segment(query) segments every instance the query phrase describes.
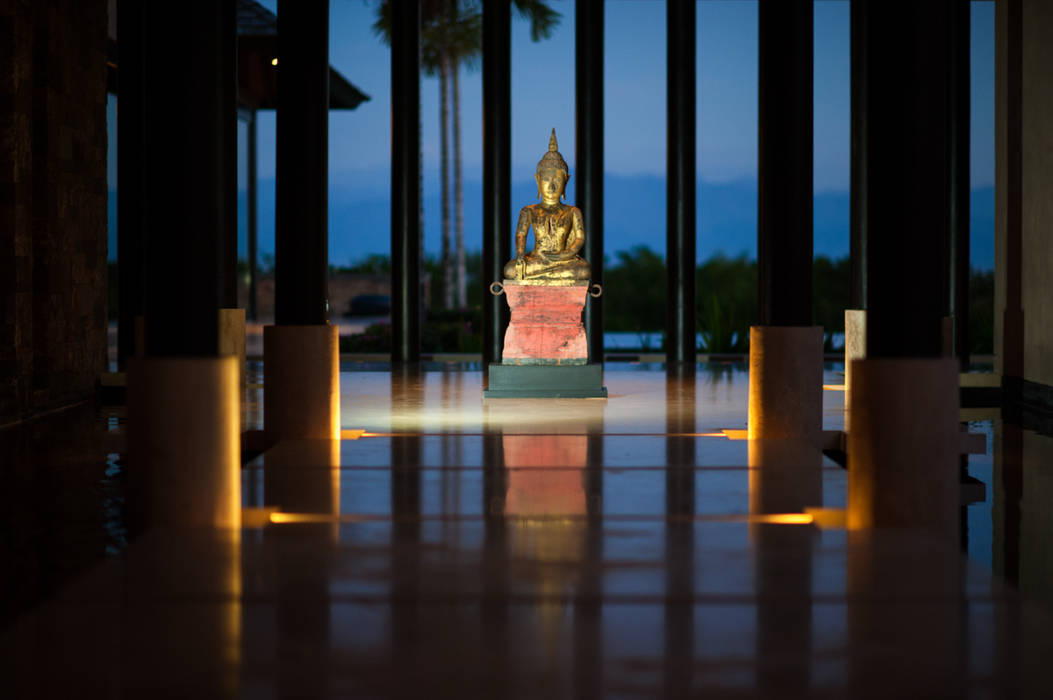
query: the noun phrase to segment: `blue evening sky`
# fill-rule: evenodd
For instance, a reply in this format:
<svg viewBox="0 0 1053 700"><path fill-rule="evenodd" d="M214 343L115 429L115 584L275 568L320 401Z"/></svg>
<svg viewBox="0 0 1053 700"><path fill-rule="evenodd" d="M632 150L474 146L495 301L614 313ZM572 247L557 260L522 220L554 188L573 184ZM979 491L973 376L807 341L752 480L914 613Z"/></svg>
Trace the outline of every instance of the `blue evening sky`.
<svg viewBox="0 0 1053 700"><path fill-rule="evenodd" d="M697 8L699 259L717 253L755 255L755 201L757 162L757 2L749 0L704 0ZM608 253L643 243L664 252L665 101L666 45L664 0L607 0L605 23L605 228ZM331 111L329 124L330 222L330 260L344 265L369 252L388 252L390 219L390 51L371 30L378 0L331 0L330 64L372 98L352 111ZM535 198L531 177L553 126L557 131L560 149L572 169L567 201L574 201L574 2L551 0L562 19L550 39L535 43L530 40L528 22L512 14L512 215ZM816 254L847 255L849 164L849 3L845 0L818 0L815 4L815 128ZM993 195L994 155L993 2L972 2L972 142L971 179L974 190L974 261L988 268L993 250ZM470 250L481 247L481 71L478 65L461 73L461 108L465 190L465 237ZM430 255L439 252L439 94L437 78L424 76L421 83L423 143L425 247ZM274 112L259 113L260 249L273 251ZM276 12L277 0L263 0L262 4ZM245 129L241 127L242 158Z"/></svg>
<svg viewBox="0 0 1053 700"><path fill-rule="evenodd" d="M757 3L743 0L707 0L698 4L698 172L703 181L723 181L756 176L757 100ZM605 163L607 171L619 175L648 174L665 176L665 2L661 0L610 0L606 3L605 70ZM387 180L375 181L377 173L387 174L390 155L390 52L371 31L376 3L372 0L331 0L330 64L372 98L353 112L330 114L330 172L334 182L387 187ZM512 133L513 179L529 176L546 145L549 128L556 126L563 155L574 166L574 3L552 0L563 19L550 39L533 44L526 21L514 16L512 44ZM820 0L815 3L815 184L817 191L847 189L849 144L849 7L847 0ZM976 2L973 9L973 184L990 186L993 180L993 2ZM481 177L481 72L477 67L462 75L462 124L464 165L470 180ZM424 77L421 86L425 167L438 163L438 79ZM273 115L265 114L261 134L261 177L273 177ZM276 11L276 0L267 0L263 4Z"/></svg>

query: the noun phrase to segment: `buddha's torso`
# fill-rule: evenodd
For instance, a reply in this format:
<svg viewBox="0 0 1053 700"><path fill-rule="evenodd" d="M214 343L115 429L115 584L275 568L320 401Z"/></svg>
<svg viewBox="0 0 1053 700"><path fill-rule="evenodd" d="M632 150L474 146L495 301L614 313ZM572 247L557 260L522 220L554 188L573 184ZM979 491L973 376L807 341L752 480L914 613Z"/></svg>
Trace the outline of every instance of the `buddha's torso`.
<svg viewBox="0 0 1053 700"><path fill-rule="evenodd" d="M573 228L573 214L574 207L568 205L560 204L551 209L547 209L543 204L528 205L535 238L535 251L543 253L561 253L567 247L568 237L571 233Z"/></svg>

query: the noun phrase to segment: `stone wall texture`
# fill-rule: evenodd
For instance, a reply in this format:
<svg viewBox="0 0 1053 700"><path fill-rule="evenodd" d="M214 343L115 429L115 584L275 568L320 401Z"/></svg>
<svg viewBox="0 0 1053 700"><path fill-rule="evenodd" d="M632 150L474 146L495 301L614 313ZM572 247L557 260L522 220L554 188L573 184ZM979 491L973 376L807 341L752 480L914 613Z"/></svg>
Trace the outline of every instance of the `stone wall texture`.
<svg viewBox="0 0 1053 700"><path fill-rule="evenodd" d="M106 146L106 60L107 0L0 0L0 426L92 396L99 374L106 369Z"/></svg>

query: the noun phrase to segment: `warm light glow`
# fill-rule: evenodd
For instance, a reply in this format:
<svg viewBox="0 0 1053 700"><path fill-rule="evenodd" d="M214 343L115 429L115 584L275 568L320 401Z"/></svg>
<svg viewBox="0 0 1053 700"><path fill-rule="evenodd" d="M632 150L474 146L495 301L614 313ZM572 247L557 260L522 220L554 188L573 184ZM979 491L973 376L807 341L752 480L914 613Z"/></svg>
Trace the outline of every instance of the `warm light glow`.
<svg viewBox="0 0 1053 700"><path fill-rule="evenodd" d="M724 436L725 436L730 440L748 440L748 430L734 429L726 429L722 431Z"/></svg>
<svg viewBox="0 0 1053 700"><path fill-rule="evenodd" d="M832 508L811 507L805 508L805 512L813 517L814 524L821 529L844 529L846 526L846 509Z"/></svg>
<svg viewBox="0 0 1053 700"><path fill-rule="evenodd" d="M756 515L750 516L750 521L757 523L800 525L812 524L814 520L813 516L808 513L785 513L783 514L772 514Z"/></svg>
<svg viewBox="0 0 1053 700"><path fill-rule="evenodd" d="M277 508L273 506L267 506L263 507L242 507L242 527L246 529L257 529L261 528L269 522L272 515L276 512Z"/></svg>
<svg viewBox="0 0 1053 700"><path fill-rule="evenodd" d="M334 520L333 515L320 513L291 513L275 512L270 514L270 522L276 524L299 523L326 523Z"/></svg>
<svg viewBox="0 0 1053 700"><path fill-rule="evenodd" d="M273 66L277 66L278 64L278 58L276 57L271 60L271 65Z"/></svg>
<svg viewBox="0 0 1053 700"><path fill-rule="evenodd" d="M340 440L356 440L360 437L367 435L366 431L362 429L341 429L340 434Z"/></svg>
<svg viewBox="0 0 1053 700"><path fill-rule="evenodd" d="M845 385L841 384L837 385L831 384L823 384L823 390L830 391L845 391L846 389Z"/></svg>

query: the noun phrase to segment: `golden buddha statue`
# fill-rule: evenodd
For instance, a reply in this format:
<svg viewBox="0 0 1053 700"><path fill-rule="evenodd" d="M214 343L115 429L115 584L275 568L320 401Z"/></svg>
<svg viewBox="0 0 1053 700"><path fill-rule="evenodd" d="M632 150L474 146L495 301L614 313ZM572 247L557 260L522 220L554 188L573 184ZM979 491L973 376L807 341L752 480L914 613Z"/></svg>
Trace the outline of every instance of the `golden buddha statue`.
<svg viewBox="0 0 1053 700"><path fill-rule="evenodd" d="M547 151L537 165L535 178L541 203L524 206L520 212L515 234L515 259L508 262L503 269L506 283L525 285L567 286L574 285L586 285L591 276L591 266L577 254L584 244L585 236L582 214L579 208L561 203L569 176L569 169L558 149L555 131L553 127ZM534 230L534 249L526 254L526 239L529 228Z"/></svg>

